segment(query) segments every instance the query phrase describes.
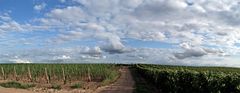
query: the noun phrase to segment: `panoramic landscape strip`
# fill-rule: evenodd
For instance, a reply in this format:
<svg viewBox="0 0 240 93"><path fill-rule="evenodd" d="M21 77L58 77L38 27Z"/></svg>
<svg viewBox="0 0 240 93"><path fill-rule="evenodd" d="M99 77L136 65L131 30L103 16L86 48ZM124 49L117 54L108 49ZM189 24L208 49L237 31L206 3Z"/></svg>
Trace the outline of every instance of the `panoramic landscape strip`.
<svg viewBox="0 0 240 93"><path fill-rule="evenodd" d="M66 90L70 91L76 89L89 92L99 91L98 89L105 86L110 86L122 78L119 76L127 76L119 84L125 80L129 80L129 82L135 82L130 91L136 93L147 93L145 92L154 93L193 93L236 93L240 92L240 68L220 67L202 67L180 66L161 65L141 64L130 64L132 65L124 64L0 64L1 71L0 78L1 79L0 86L8 88L13 88L26 89L31 91L42 92L46 92L50 89L57 91L61 91ZM127 74L122 72L122 71L127 69L131 72ZM128 78L130 78L133 77L130 81ZM120 89L123 91L125 89Z"/></svg>

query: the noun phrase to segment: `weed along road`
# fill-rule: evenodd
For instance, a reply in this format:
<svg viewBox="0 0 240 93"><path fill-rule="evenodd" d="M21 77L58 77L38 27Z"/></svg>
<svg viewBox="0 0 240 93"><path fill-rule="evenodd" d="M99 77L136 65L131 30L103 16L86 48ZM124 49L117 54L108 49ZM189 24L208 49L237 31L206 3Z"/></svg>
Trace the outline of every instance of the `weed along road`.
<svg viewBox="0 0 240 93"><path fill-rule="evenodd" d="M95 91L95 93L132 93L134 90L134 85L135 83L131 74L130 69L129 71L128 67L122 67L124 68L120 69L121 75L119 79L114 83L110 85L103 87L102 87Z"/></svg>

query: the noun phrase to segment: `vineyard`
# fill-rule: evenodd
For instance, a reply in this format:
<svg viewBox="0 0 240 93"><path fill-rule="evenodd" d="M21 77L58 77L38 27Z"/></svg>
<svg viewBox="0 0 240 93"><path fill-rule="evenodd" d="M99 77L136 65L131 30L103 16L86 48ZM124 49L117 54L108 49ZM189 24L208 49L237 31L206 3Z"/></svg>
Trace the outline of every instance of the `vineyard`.
<svg viewBox="0 0 240 93"><path fill-rule="evenodd" d="M102 84L106 84L112 82L119 76L118 67L118 66L111 64L1 64L0 67L0 79L4 81L13 81L33 83L38 84L36 83L47 84L56 84L61 85L74 83L79 82L99 82Z"/></svg>
<svg viewBox="0 0 240 93"><path fill-rule="evenodd" d="M152 65L135 65L135 68L137 72L138 73L150 83L152 84L163 93L240 93L240 69L238 68L234 68L214 67L197 67L177 66L172 66Z"/></svg>
<svg viewBox="0 0 240 93"><path fill-rule="evenodd" d="M124 77L130 77L132 73L136 85L134 93L191 93L240 93L240 68L212 67L200 67L178 66L156 65L145 64L129 65L103 64L0 64L0 86L5 87L22 88L24 89L32 87L39 88L43 87L49 89L49 88L54 89L72 89L79 88L84 90L89 87L91 88L94 87L93 90L100 86L106 85L112 83L117 80L121 80L117 84L125 84L122 82L126 80L117 79L123 71L127 71L128 67L132 71L131 74L124 74L122 79L128 79ZM82 87L85 83L87 87ZM125 67L125 70L121 69ZM40 92L46 92L45 90Z"/></svg>

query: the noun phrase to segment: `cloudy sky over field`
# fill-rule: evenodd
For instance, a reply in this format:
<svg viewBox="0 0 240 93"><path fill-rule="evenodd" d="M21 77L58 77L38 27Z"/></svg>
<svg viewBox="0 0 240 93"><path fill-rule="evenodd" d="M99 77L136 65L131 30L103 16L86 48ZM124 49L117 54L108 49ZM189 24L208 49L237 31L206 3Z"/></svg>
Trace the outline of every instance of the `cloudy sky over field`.
<svg viewBox="0 0 240 93"><path fill-rule="evenodd" d="M211 65L220 66L236 66L240 67L240 57L239 53L240 49L240 0L23 0L0 0L0 62L22 63L31 62L89 62L111 62L132 63L136 62L147 63L166 64L207 66Z"/></svg>

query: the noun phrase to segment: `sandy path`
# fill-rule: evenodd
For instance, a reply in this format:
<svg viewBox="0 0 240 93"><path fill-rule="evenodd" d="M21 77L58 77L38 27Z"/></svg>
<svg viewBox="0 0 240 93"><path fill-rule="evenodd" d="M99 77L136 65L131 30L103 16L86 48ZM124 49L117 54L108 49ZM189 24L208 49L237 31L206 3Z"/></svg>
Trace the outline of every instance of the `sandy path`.
<svg viewBox="0 0 240 93"><path fill-rule="evenodd" d="M134 89L134 85L135 83L132 77L130 70L129 71L128 67L124 67L120 70L121 74L121 75L119 79L114 83L108 86L102 87L96 90L95 93L132 93Z"/></svg>
<svg viewBox="0 0 240 93"><path fill-rule="evenodd" d="M0 87L0 93L32 93L34 92L30 91L24 89L20 89L10 88L6 88Z"/></svg>

